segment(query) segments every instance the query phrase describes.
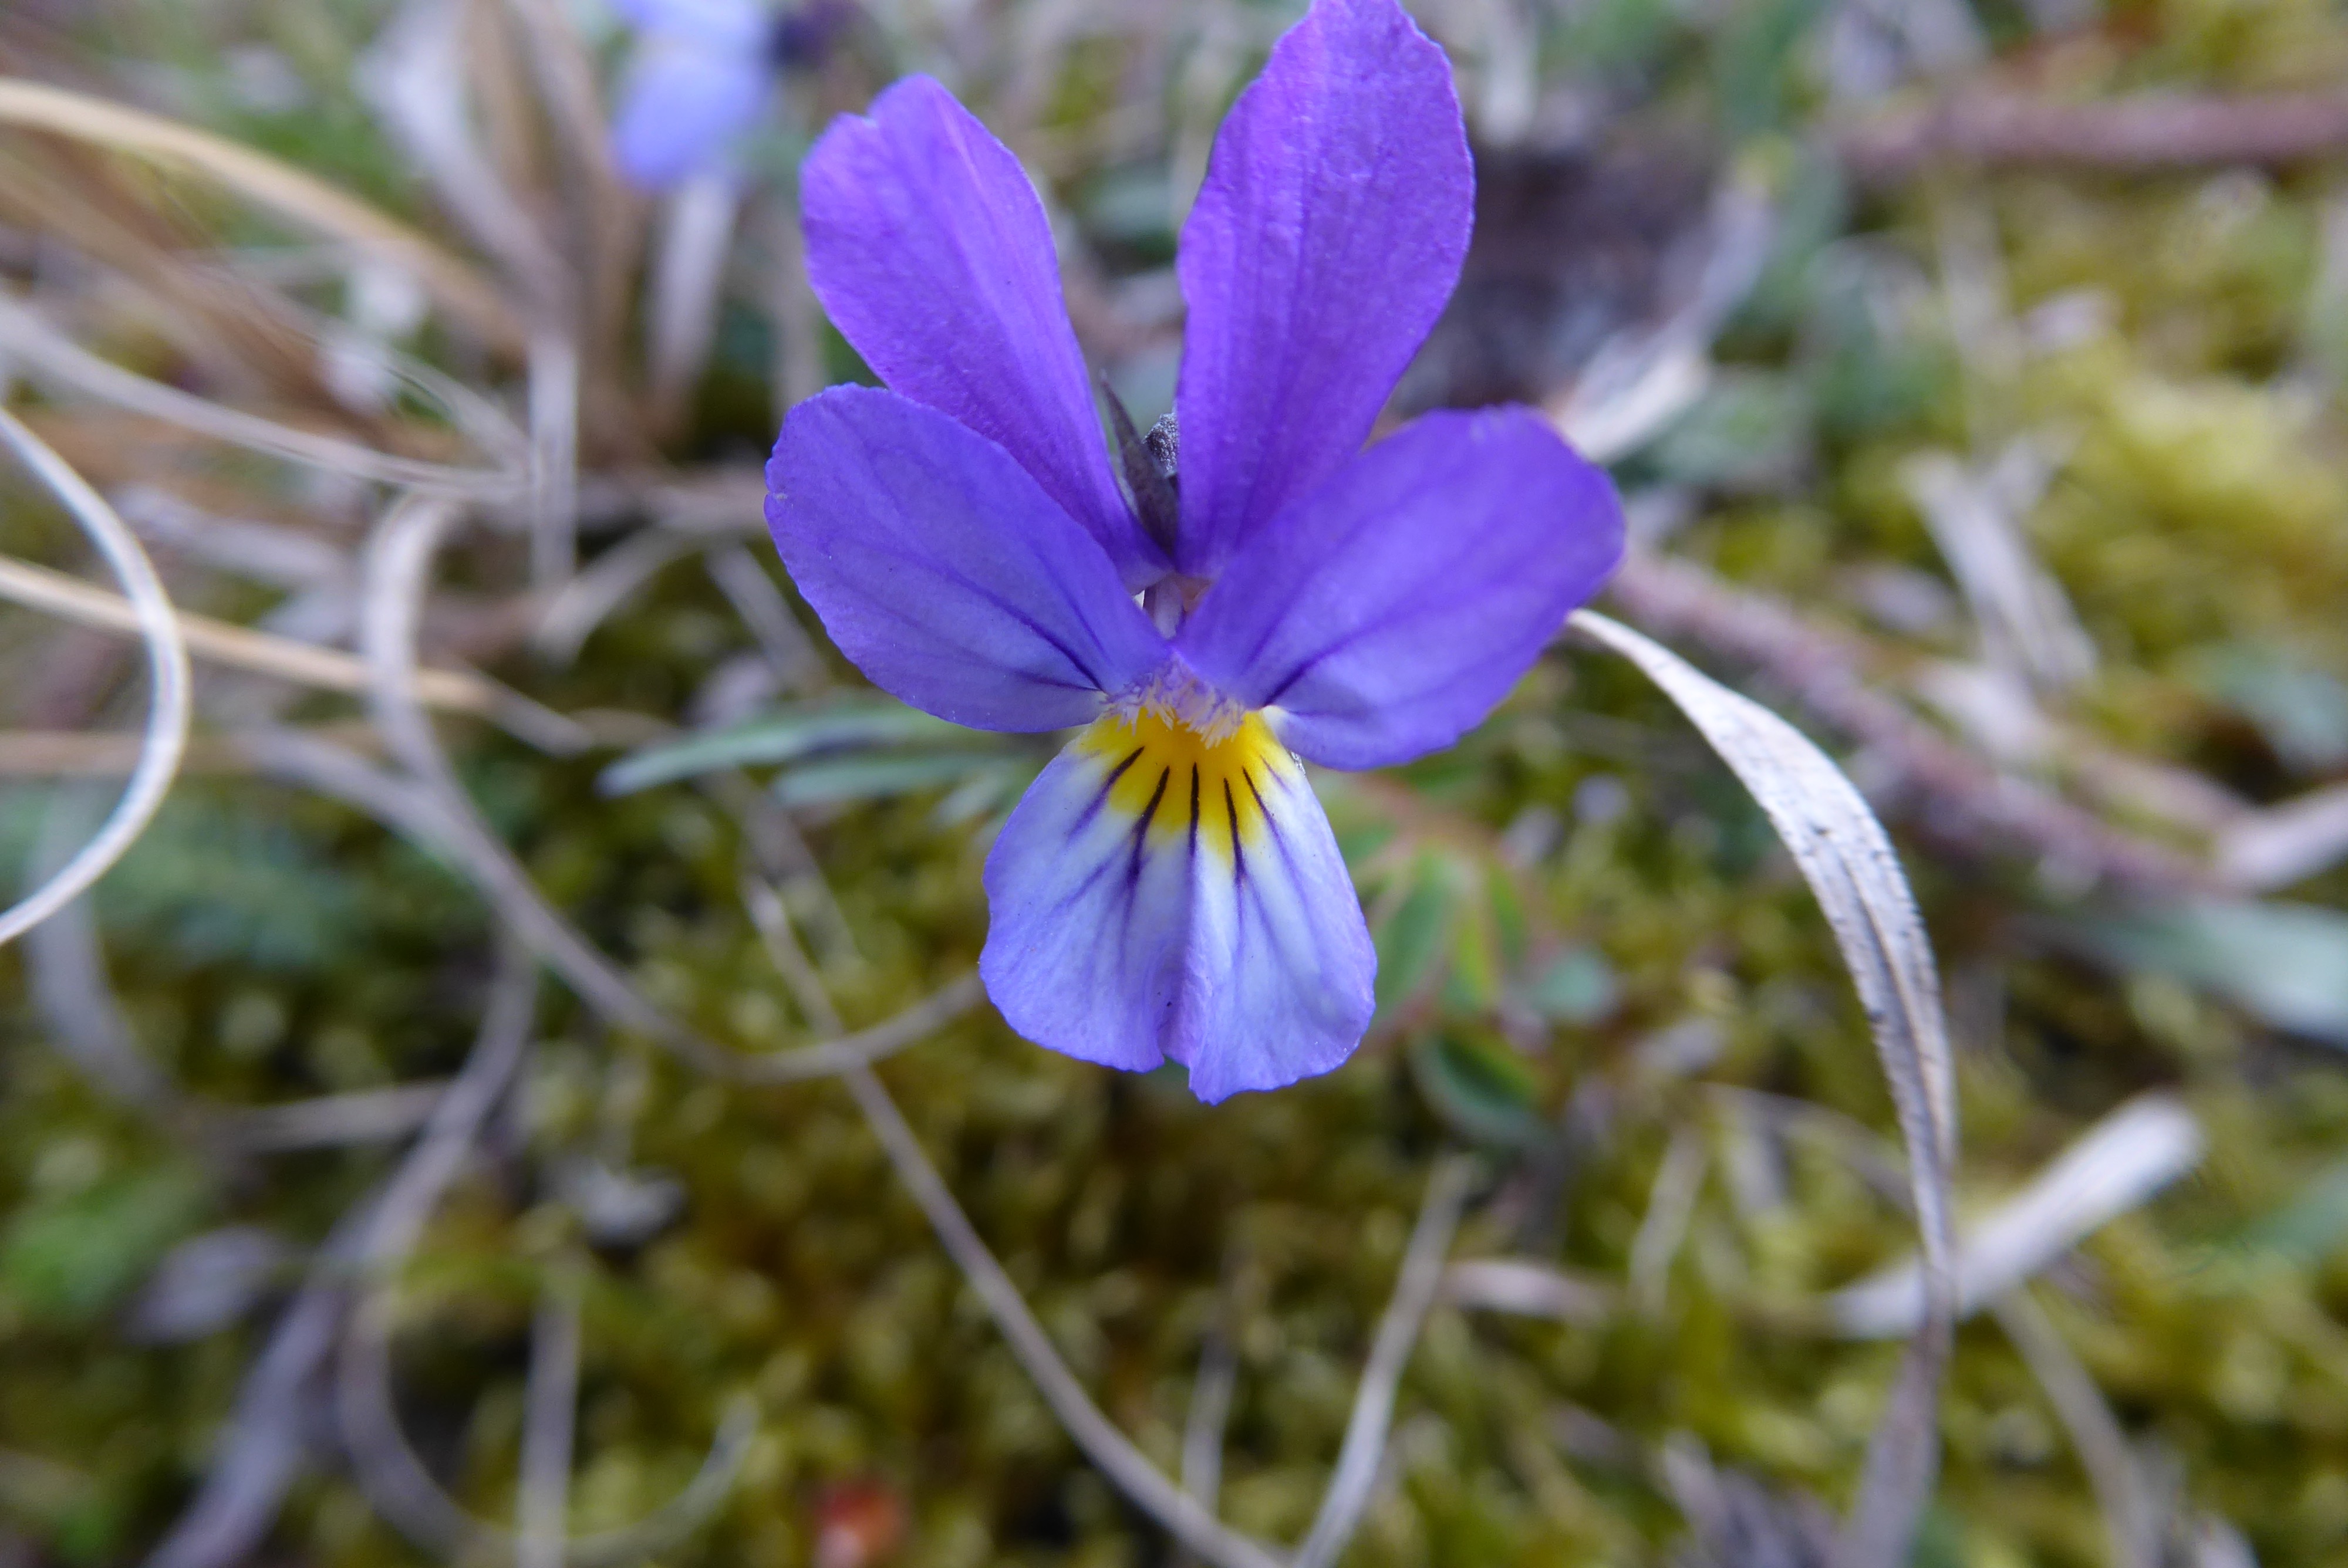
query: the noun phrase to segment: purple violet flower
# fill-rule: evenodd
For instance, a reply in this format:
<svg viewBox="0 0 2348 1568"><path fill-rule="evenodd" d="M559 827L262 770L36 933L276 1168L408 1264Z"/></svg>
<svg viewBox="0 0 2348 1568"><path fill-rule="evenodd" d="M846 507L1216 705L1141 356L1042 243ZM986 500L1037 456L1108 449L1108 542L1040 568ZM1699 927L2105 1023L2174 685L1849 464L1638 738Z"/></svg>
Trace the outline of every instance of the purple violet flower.
<svg viewBox="0 0 2348 1568"><path fill-rule="evenodd" d="M908 77L823 135L801 174L809 276L832 320L891 388L836 387L791 411L768 468L767 518L785 564L839 649L884 690L948 721L1007 733L1082 728L1013 811L984 868L992 920L980 969L1002 1015L1025 1038L1081 1059L1133 1071L1178 1061L1203 1102L1331 1071L1352 1054L1371 1019L1375 958L1355 891L1299 758L1344 770L1394 765L1450 743L1492 709L1620 559L1623 524L1610 482L1528 408L1429 413L1365 449L1375 419L1456 284L1472 222L1472 167L1447 60L1393 0L1317 0L1230 111L1180 241L1178 272L1189 309L1178 393L1179 464L1150 465L1125 430L1129 503L1110 466L1040 201L1013 156L934 80Z"/></svg>
<svg viewBox="0 0 2348 1568"><path fill-rule="evenodd" d="M725 170L735 148L767 110L784 67L819 57L852 14L847 0L817 0L794 11L773 12L765 0L614 0L615 6L637 35L637 51L610 134L613 158L624 177L644 190L664 190L702 173Z"/></svg>

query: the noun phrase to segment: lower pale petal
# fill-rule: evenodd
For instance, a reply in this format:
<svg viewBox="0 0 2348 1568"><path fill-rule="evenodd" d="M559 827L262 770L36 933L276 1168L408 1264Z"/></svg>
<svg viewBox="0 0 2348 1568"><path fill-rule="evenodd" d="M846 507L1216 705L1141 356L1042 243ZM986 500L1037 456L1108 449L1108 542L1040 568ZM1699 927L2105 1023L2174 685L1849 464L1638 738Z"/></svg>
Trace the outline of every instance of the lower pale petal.
<svg viewBox="0 0 2348 1568"><path fill-rule="evenodd" d="M1241 1091L1274 1088L1339 1066L1357 1045L1374 1009L1375 958L1358 901L1327 823L1298 762L1251 716L1231 736L1214 741L1146 712L1099 719L1045 771L1005 825L985 868L992 924L980 967L991 995L1013 1029L1037 1043L1090 1061L1139 1071L1170 1059L1187 1066L1194 1093L1211 1103Z"/></svg>

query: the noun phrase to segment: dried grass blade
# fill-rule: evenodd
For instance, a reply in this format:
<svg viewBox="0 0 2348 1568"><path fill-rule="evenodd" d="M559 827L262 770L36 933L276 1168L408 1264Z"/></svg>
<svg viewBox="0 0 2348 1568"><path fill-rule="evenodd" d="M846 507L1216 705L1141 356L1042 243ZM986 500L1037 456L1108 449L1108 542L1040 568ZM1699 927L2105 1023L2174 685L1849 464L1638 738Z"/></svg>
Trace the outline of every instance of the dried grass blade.
<svg viewBox="0 0 2348 1568"><path fill-rule="evenodd" d="M2207 1143L2198 1120L2177 1097L2156 1091L2137 1097L2105 1117L2011 1197L1969 1227L1957 1254L1958 1307L1961 1317L2016 1288L2111 1219L2134 1209L2196 1165ZM1914 1333L1922 1314L1921 1281L1912 1262L1860 1281L1829 1296L1828 1307L1841 1332L1857 1337L1887 1337Z"/></svg>
<svg viewBox="0 0 2348 1568"><path fill-rule="evenodd" d="M565 333L549 332L533 335L529 354L529 399L531 441L530 487L531 576L534 589L553 592L571 578L575 569L577 513L581 363L576 343Z"/></svg>
<svg viewBox="0 0 2348 1568"><path fill-rule="evenodd" d="M1013 1282L989 1251L876 1075L859 1066L840 1075L909 1190L1052 1411L1085 1455L1136 1504L1193 1552L1220 1568L1283 1568L1280 1559L1261 1544L1228 1528L1165 1475L1107 1419L1070 1371Z"/></svg>
<svg viewBox="0 0 2348 1568"><path fill-rule="evenodd" d="M412 229L320 179L248 147L170 119L64 88L16 78L0 78L0 122L43 130L142 157L160 164L194 169L309 229L351 243L415 277L457 317L497 347L519 352L523 343L509 306L488 279Z"/></svg>
<svg viewBox="0 0 2348 1568"><path fill-rule="evenodd" d="M80 347L6 293L0 292L0 344L23 369L110 404L205 436L344 477L414 488L489 498L510 497L521 491L528 480L522 473L497 468L472 468L402 457L350 442L302 430L202 398L129 372Z"/></svg>
<svg viewBox="0 0 2348 1568"><path fill-rule="evenodd" d="M173 1081L139 1050L129 1021L111 989L91 899L75 898L27 932L23 949L29 997L57 1049L70 1060L89 1085L111 1099L154 1115L167 1116L178 1107L179 1096ZM100 797L94 790L73 788L56 792L51 797L26 875L27 883L45 881L87 839L99 819Z"/></svg>
<svg viewBox="0 0 2348 1568"><path fill-rule="evenodd" d="M2122 1427L2091 1376L2026 1289L2017 1288L1991 1303L1998 1321L2038 1382L2068 1433L2105 1517L2112 1568L2161 1568L2160 1511Z"/></svg>
<svg viewBox="0 0 2348 1568"><path fill-rule="evenodd" d="M516 1568L562 1568L567 1534L582 1336L581 1313L583 1282L575 1265L558 1265L542 1285L533 1323L527 1382L517 1525Z"/></svg>
<svg viewBox="0 0 2348 1568"><path fill-rule="evenodd" d="M675 530L647 527L604 551L566 580L548 601L532 638L540 654L561 666L573 662L589 636L618 606L664 568L686 555L709 547L711 539Z"/></svg>
<svg viewBox="0 0 2348 1568"><path fill-rule="evenodd" d="M191 678L180 620L139 541L113 508L67 464L12 415L0 408L0 437L74 515L124 585L126 609L149 653L151 692L141 755L120 799L97 834L39 888L0 914L0 946L54 915L92 885L130 848L159 809L176 774L191 722Z"/></svg>
<svg viewBox="0 0 2348 1568"><path fill-rule="evenodd" d="M409 0L397 12L361 67L360 89L448 210L518 282L528 304L516 317L538 326L568 316L575 293L571 270L530 216L530 207L507 188L473 135L473 118L467 100L467 6L462 0Z"/></svg>
<svg viewBox="0 0 2348 1568"><path fill-rule="evenodd" d="M525 1051L536 1013L537 971L521 945L509 938L502 944L499 974L473 1052L433 1107L421 1138L367 1214L350 1261L376 1283L353 1310L341 1344L335 1391L336 1413L363 1491L386 1518L421 1546L448 1556L521 1562L524 1538L473 1518L437 1484L399 1430L389 1391L389 1278L412 1252L436 1204L472 1153L483 1124L504 1093ZM701 1469L680 1494L637 1523L588 1537L558 1542L549 1560L575 1568L609 1568L655 1553L697 1527L731 1488L756 1428L755 1407L745 1399L730 1405ZM561 1344L566 1327L557 1324L555 1350L576 1349Z"/></svg>
<svg viewBox="0 0 2348 1568"><path fill-rule="evenodd" d="M656 418L664 425L681 421L714 345L725 292L726 266L736 231L741 198L736 180L723 175L708 175L687 181L665 203L659 214L645 323L652 396Z"/></svg>
<svg viewBox="0 0 2348 1568"><path fill-rule="evenodd" d="M349 654L181 611L176 618L186 651L205 660L322 690L357 693L368 690L367 666ZM485 678L462 671L419 668L415 674L417 700L429 707L489 719L531 744L560 753L577 753L591 740L575 723ZM0 599L54 613L99 630L140 632L141 613L131 600L43 568L0 555Z"/></svg>
<svg viewBox="0 0 2348 1568"><path fill-rule="evenodd" d="M567 980L587 1004L611 1022L652 1037L708 1071L730 1074L730 1055L644 999L622 971L546 903L520 864L480 817L434 734L419 697L415 660L422 599L433 554L456 512L444 501L410 497L386 515L368 549L362 576L366 585L361 623L372 710L389 752L414 775L438 819L443 844L520 938Z"/></svg>
<svg viewBox="0 0 2348 1568"><path fill-rule="evenodd" d="M1292 1568L1331 1568L1344 1553L1370 1501L1385 1454L1396 1390L1422 1326L1441 1288L1447 1257L1472 1183L1475 1166L1468 1156L1451 1154L1439 1163L1430 1178L1406 1253L1400 1276L1374 1339L1334 1471L1314 1521L1292 1559Z"/></svg>
<svg viewBox="0 0 2348 1568"><path fill-rule="evenodd" d="M1841 1554L1842 1568L1883 1568L1902 1562L1938 1466L1933 1398L1952 1339L1955 1312L1955 1241L1951 1194L1956 1137L1953 1071L1930 941L1890 839L1859 792L1817 746L1779 716L1715 682L1658 643L1609 619L1585 610L1570 618L1575 630L1635 662L1688 715L1769 816L1825 912L1869 1020L1908 1151L1910 1185L1923 1243L1926 1313L1869 1453L1866 1480Z"/></svg>

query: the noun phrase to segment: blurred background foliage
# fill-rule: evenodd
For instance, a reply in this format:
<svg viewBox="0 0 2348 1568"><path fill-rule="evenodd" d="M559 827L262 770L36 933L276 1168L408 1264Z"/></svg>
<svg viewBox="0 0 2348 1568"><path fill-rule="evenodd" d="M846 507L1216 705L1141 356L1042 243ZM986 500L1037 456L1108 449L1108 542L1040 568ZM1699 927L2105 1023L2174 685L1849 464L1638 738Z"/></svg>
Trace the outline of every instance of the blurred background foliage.
<svg viewBox="0 0 2348 1568"><path fill-rule="evenodd" d="M1662 399L1607 453L1630 499L1643 560L1694 576L1695 608L1628 575L1608 607L1785 711L1841 754L1892 825L1937 945L1959 1049L1962 1213L1998 1212L2067 1146L2157 1091L2188 1117L2190 1147L2109 1155L2124 1191L2065 1231L2044 1214L2025 1303L2118 1434L2135 1556L2069 1407L2008 1319L1963 1327L1941 1417L1945 1471L1918 1563L2288 1565L2348 1561L2348 130L2253 152L2181 120L2153 156L2104 157L2089 132L1966 141L1963 105L2097 108L2222 94L2235 111L2336 118L2348 46L2337 0L1418 0L1420 21L1451 50L1479 156L1479 229L1462 292L1399 395L1404 409L1509 398L1563 412L1623 386ZM1447 1145L1476 1152L1478 1189L1455 1253L1538 1263L1553 1294L1548 1315L1439 1305L1416 1349L1354 1564L1812 1562L1807 1510L1847 1506L1897 1357L1836 1331L1831 1294L1910 1254L1912 1233L1866 1175L1892 1122L1866 1028L1827 928L1765 819L1672 706L1618 660L1561 644L1455 750L1393 774L1320 780L1377 940L1380 1012L1371 1040L1325 1080L1201 1108L1178 1077L1094 1070L1020 1042L982 1006L881 1069L937 1164L1056 1343L1111 1417L1169 1473L1178 1469L1204 1345L1236 1360L1220 1505L1243 1529L1293 1541L1310 1522L1429 1166ZM816 311L795 261L790 180L812 133L908 70L943 77L1013 144L1046 188L1088 354L1145 423L1168 407L1181 302L1169 271L1214 125L1298 6L1246 0L874 0L788 77L727 220L705 349L665 393L644 348L678 204L631 200L607 227L535 75L527 5L458 5L474 135L515 210L573 252L603 249L609 287L582 345L581 578L611 588L592 613L533 581L516 529L459 539L425 628L426 654L584 717L594 743L554 756L472 720L443 727L464 785L549 901L649 996L731 1049L763 1052L825 1037L744 892L769 887L850 1027L953 985L984 930L979 867L994 825L1048 753L877 699L831 654L757 536L757 468L781 406L864 374ZM206 665L189 773L137 849L42 938L0 952L0 1564L141 1560L170 1530L242 1422L273 1421L308 1461L259 1559L343 1568L417 1560L366 1500L337 1436L328 1373L239 1403L304 1292L337 1285L336 1225L379 1189L479 1027L499 921L458 866L264 767L237 736L278 724L376 753L350 698ZM738 1477L670 1562L853 1567L1169 1561L1169 1547L1076 1454L907 1197L847 1096L824 1082L720 1083L549 984L518 1088L428 1224L401 1280L391 1353L398 1415L427 1468L485 1518L513 1510L535 1305L552 1277L577 1280L582 1342L571 1528L624 1526L675 1495L746 1392L757 1407ZM0 304L166 386L385 451L466 461L450 399L399 389L384 366L408 357L522 419L512 346L427 314L412 284L203 183L86 144L0 126ZM15 0L0 14L0 68L135 104L276 155L467 250L486 250L384 108L403 89L391 39L429 6L385 0ZM348 647L380 490L202 441L41 374L11 327L0 363L15 409L115 498L185 610ZM0 864L13 886L85 835L126 770L144 688L135 642L16 610L0 614ZM104 579L68 518L12 471L0 530L8 555ZM608 92L629 55L619 18L589 2L556 6ZM1653 369L1656 342L1694 343L1678 383ZM1895 722L1859 726L1848 689L1879 694Z"/></svg>

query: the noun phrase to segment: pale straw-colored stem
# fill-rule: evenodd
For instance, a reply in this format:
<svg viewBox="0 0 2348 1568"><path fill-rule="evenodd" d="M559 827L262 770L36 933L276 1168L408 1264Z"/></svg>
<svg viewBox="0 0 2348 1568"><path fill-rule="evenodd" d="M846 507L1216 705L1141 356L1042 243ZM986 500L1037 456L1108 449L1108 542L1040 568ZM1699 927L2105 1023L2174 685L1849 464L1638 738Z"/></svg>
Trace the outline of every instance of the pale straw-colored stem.
<svg viewBox="0 0 2348 1568"><path fill-rule="evenodd" d="M407 226L321 179L242 144L162 117L60 87L17 78L0 78L0 122L42 130L144 158L161 166L196 170L312 231L350 242L414 277L469 328L500 348L520 348L513 316L496 289L474 269Z"/></svg>
<svg viewBox="0 0 2348 1568"><path fill-rule="evenodd" d="M47 918L88 888L130 848L158 810L173 782L191 719L191 682L180 622L142 548L115 510L68 465L12 415L0 408L0 437L74 515L119 579L129 597L120 601L149 654L151 691L140 759L112 814L87 844L35 892L0 914L0 944L5 944Z"/></svg>
<svg viewBox="0 0 2348 1568"><path fill-rule="evenodd" d="M350 654L187 612L174 612L180 641L186 652L206 661L321 690L358 694L369 689L366 664ZM489 719L542 749L573 753L589 743L590 737L572 722L478 674L419 668L413 675L417 700L428 707ZM148 612L136 601L55 570L0 556L0 598L97 629L148 635Z"/></svg>

